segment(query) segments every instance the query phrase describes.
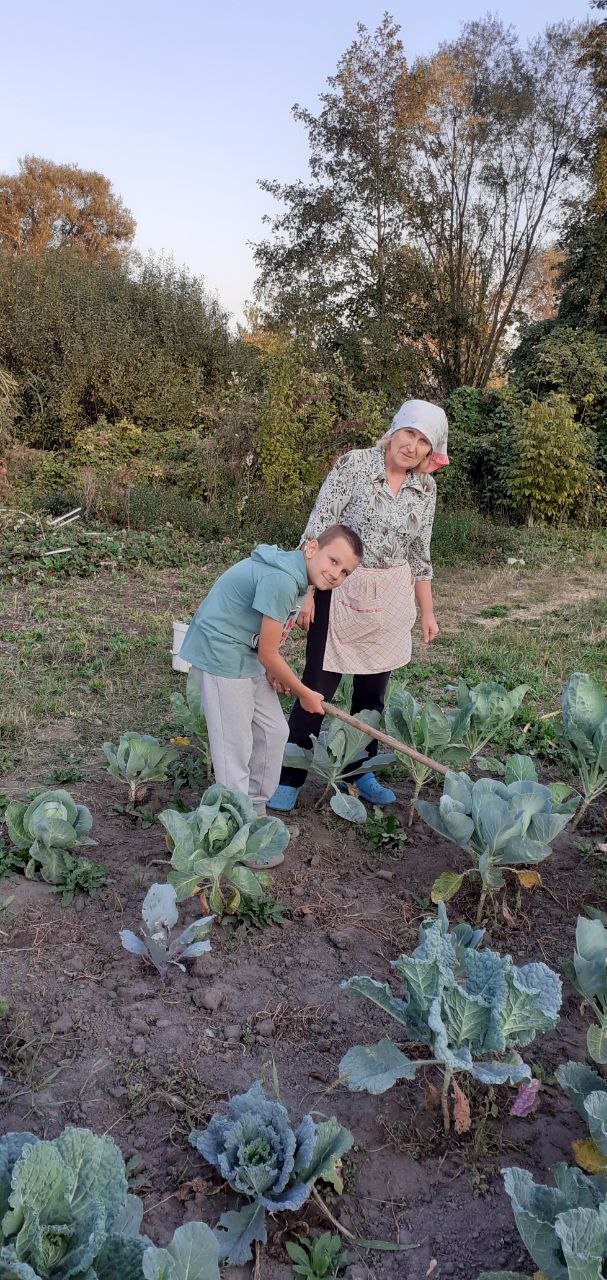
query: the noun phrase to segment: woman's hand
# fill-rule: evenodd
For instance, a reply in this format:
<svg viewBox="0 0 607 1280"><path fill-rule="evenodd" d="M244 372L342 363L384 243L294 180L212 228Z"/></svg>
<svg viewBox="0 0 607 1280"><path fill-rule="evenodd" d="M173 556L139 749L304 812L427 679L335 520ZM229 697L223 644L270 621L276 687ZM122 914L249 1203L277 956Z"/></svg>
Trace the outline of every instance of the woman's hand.
<svg viewBox="0 0 607 1280"><path fill-rule="evenodd" d="M429 612L421 615L421 621L423 640L424 644L430 644L438 633L439 629L435 616L433 612Z"/></svg>
<svg viewBox="0 0 607 1280"><path fill-rule="evenodd" d="M289 696L292 692L291 688L275 678L266 673L266 677L273 690L277 693Z"/></svg>
<svg viewBox="0 0 607 1280"><path fill-rule="evenodd" d="M303 603L296 621L298 627L307 633L309 628L315 617L315 607L313 591L309 591Z"/></svg>

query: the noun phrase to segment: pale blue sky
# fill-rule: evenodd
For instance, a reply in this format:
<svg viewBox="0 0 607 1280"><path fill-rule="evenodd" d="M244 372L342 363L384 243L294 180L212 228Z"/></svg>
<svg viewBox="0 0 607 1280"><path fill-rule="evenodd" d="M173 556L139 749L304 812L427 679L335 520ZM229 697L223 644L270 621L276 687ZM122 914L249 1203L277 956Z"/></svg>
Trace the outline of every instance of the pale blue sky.
<svg viewBox="0 0 607 1280"><path fill-rule="evenodd" d="M274 204L255 185L260 176L291 180L304 175L307 151L304 130L291 119L290 108L295 101L314 109L325 82L354 35L358 19L374 28L387 5L366 0L301 0L296 4L272 0L159 3L155 0L106 0L95 5L78 0L23 0L0 7L2 36L0 172L15 171L18 158L27 152L106 173L137 220L137 248L165 252L204 277L208 286L236 316L251 293L254 271L249 242L262 234L261 218ZM481 16L489 9L486 0L428 0L392 6L410 60L456 35L463 20ZM494 8L526 38L541 30L548 21L589 16L586 0L503 0Z"/></svg>

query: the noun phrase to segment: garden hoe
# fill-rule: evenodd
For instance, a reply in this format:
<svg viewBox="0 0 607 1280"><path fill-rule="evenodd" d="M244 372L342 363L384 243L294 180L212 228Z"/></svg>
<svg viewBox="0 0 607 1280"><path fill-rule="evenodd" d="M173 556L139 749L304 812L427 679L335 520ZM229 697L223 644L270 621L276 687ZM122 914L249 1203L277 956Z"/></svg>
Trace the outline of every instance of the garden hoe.
<svg viewBox="0 0 607 1280"><path fill-rule="evenodd" d="M397 753L404 754L431 768L439 774L446 775L449 770L447 766L424 755L387 734L353 717L331 703L323 702L323 708L326 714L333 716L370 737L374 738Z"/></svg>

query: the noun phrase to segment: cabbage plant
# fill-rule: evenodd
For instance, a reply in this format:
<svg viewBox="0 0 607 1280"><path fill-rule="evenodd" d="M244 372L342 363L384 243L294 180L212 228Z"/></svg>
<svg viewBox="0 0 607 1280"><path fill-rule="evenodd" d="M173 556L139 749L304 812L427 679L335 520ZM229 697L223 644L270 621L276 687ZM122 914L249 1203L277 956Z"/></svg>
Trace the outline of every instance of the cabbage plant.
<svg viewBox="0 0 607 1280"><path fill-rule="evenodd" d="M329 729L322 734L322 740L311 734L313 747L309 749L302 748L292 743L287 743L284 756L285 765L307 771L320 777L325 784L325 789L318 803L319 808L331 790L330 806L337 815L349 821L363 823L367 821L367 811L363 803L353 792L356 776L383 768L393 762L394 754L385 753L369 758L363 757L371 736L333 718ZM357 718L372 727L378 728L381 713L372 711L357 712Z"/></svg>
<svg viewBox="0 0 607 1280"><path fill-rule="evenodd" d="M196 749L204 758L208 779L211 775L211 761L206 720L203 708L200 690L194 673L191 668L187 675L185 694L174 692L171 697L172 723L186 734L189 740L194 738Z"/></svg>
<svg viewBox="0 0 607 1280"><path fill-rule="evenodd" d="M419 800L415 803L417 811L428 825L441 836L464 849L474 865L465 872L444 872L433 884L431 894L433 902L447 901L457 893L467 878L479 877L481 886L476 922L481 920L487 894L493 894L505 886L503 871L512 871L521 884L526 882L518 868L535 867L551 854L551 843L570 821L575 801L562 800L562 783L551 788L534 781L535 767L528 756L513 756L507 761L504 782L491 778L481 778L473 783L467 774L449 772L445 777L443 793L438 805Z"/></svg>
<svg viewBox="0 0 607 1280"><path fill-rule="evenodd" d="M590 1138L573 1142L577 1162L586 1170L592 1170L592 1176L560 1162L551 1168L555 1187L535 1184L529 1172L516 1168L503 1169L506 1190L511 1199L516 1225L522 1240L545 1280L601 1280L607 1273L607 1098L607 1082L583 1063L569 1062L556 1070L556 1077L590 1130ZM527 1280L518 1272L484 1272L478 1280Z"/></svg>
<svg viewBox="0 0 607 1280"><path fill-rule="evenodd" d="M171 933L178 920L178 912L176 904L176 891L172 885L155 883L151 886L143 900L141 937L126 928L120 931L122 946L132 954L144 956L156 967L161 977L165 977L170 965L175 965L185 973L183 960L197 957L209 951L211 944L205 936L211 928L213 916L200 917L172 938Z"/></svg>
<svg viewBox="0 0 607 1280"><path fill-rule="evenodd" d="M2 1242L0 1249L0 1276L5 1280L81 1280L198 1280L219 1280L217 1241L205 1223L189 1223L177 1230L166 1249L157 1249L147 1237L139 1234L144 1208L137 1197L129 1194L123 1157L110 1137L98 1137L86 1129L67 1128L56 1140L40 1141L32 1133L8 1133L0 1138L0 1215Z"/></svg>
<svg viewBox="0 0 607 1280"><path fill-rule="evenodd" d="M333 1117L317 1125L308 1114L295 1129L285 1108L279 1101L267 1099L261 1084L258 1080L245 1094L235 1096L229 1101L226 1115L215 1114L204 1131L191 1131L190 1142L236 1192L245 1196L248 1202L243 1208L222 1214L216 1233L220 1247L220 1257L232 1265L242 1265L252 1257L251 1244L256 1241L265 1243L267 1238L265 1220L266 1211L297 1210L305 1203L318 1179L330 1182L339 1190L338 1161L352 1147L352 1134Z"/></svg>
<svg viewBox="0 0 607 1280"><path fill-rule="evenodd" d="M533 1042L537 1033L555 1028L561 1003L561 983L558 975L540 961L516 967L509 956L478 949L485 933L463 922L450 931L445 906L440 902L438 918L420 926L419 945L410 956L402 955L391 964L403 987L402 995L396 997L388 985L360 975L342 982L341 987L350 996L366 998L394 1018L400 1029L400 1038L429 1048L429 1056L413 1060L388 1038L370 1046L356 1046L348 1051L340 1063L340 1075L350 1090L381 1094L401 1079L412 1080L420 1067L438 1066L442 1077L441 1100L445 1132L450 1129L449 1090L457 1074L463 1071L484 1084L518 1083L532 1074L516 1050Z"/></svg>
<svg viewBox="0 0 607 1280"><path fill-rule="evenodd" d="M453 738L452 725L437 705L430 701L422 709L404 685L391 685L385 709L385 722L388 733L419 752L440 762L455 767L462 765L469 759L470 750ZM409 814L409 826L412 822L415 801L426 782L436 774L431 767L413 759L407 755L396 752L396 756L414 782L414 787Z"/></svg>
<svg viewBox="0 0 607 1280"><path fill-rule="evenodd" d="M589 1056L600 1065L607 1064L607 914L588 908L588 912L593 918L579 916L577 920L575 948L572 965L567 967L567 975L586 1003L593 1011L597 1020L587 1031L587 1048Z"/></svg>
<svg viewBox="0 0 607 1280"><path fill-rule="evenodd" d="M601 1181L559 1162L550 1169L556 1186L536 1184L528 1171L516 1167L503 1170L505 1189L510 1198L517 1229L543 1280L601 1280L607 1273L607 1203ZM477 1280L528 1280L522 1272L482 1272Z"/></svg>
<svg viewBox="0 0 607 1280"><path fill-rule="evenodd" d="M102 750L106 758L108 771L115 780L128 785L131 804L143 799L148 783L165 782L167 777L167 767L179 757L179 751L174 747L162 744L155 736L128 731L121 735L117 748L113 743L107 742L102 743Z"/></svg>
<svg viewBox="0 0 607 1280"><path fill-rule="evenodd" d="M28 878L34 878L37 870L45 881L52 884L61 883L74 864L67 850L97 844L89 835L92 825L92 815L86 806L76 804L68 792L63 790L41 790L30 803L14 802L7 806L4 817L12 847L20 851L27 851L29 858L25 866L25 873Z"/></svg>
<svg viewBox="0 0 607 1280"><path fill-rule="evenodd" d="M457 707L448 713L453 741L465 745L473 758L511 722L519 709L527 692L528 686L521 685L510 691L495 681L484 681L471 688L460 678L457 687Z"/></svg>
<svg viewBox="0 0 607 1280"><path fill-rule="evenodd" d="M267 888L267 880L248 865L253 862L257 868L268 862L285 849L289 841L289 833L284 823L278 818L258 818L249 799L239 792L214 784L203 795L197 809L186 814L171 809L161 812L159 820L166 830L172 866L168 879L175 889L178 903L198 891L205 890L211 912L220 916L224 911L237 912L241 899L260 899Z"/></svg>
<svg viewBox="0 0 607 1280"><path fill-rule="evenodd" d="M571 675L564 688L561 701L561 719L557 726L557 732L561 743L572 757L580 779L584 799L576 816L573 826L577 826L594 800L607 791L607 695L600 685L587 674L578 672Z"/></svg>

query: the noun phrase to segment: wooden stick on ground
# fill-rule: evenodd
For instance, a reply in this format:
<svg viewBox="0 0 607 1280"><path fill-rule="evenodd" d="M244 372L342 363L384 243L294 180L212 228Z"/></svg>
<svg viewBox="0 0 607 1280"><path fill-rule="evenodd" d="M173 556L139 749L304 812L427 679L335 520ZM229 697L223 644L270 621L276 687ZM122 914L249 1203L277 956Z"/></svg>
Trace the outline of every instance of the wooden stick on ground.
<svg viewBox="0 0 607 1280"><path fill-rule="evenodd" d="M323 702L323 706L325 713L338 719L367 735L374 738L398 753L404 754L429 767L435 772L445 775L450 771L447 766L422 754L380 730L366 724L362 721L356 719L331 703Z"/></svg>

